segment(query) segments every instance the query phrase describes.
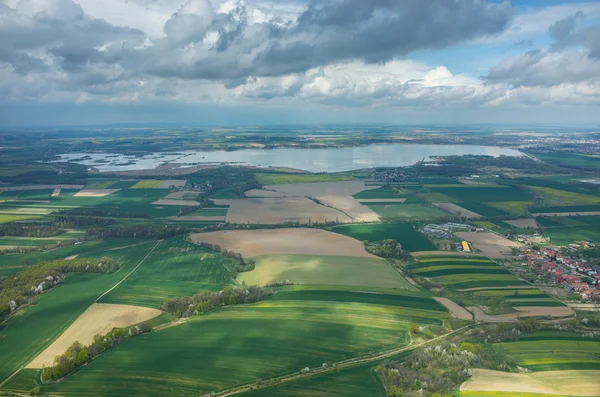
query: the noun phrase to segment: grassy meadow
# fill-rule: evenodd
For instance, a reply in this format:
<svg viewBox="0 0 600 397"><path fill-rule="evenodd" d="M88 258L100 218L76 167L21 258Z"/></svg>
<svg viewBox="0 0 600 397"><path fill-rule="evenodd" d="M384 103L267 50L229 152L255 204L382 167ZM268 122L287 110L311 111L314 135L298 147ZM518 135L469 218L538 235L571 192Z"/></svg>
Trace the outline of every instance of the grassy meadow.
<svg viewBox="0 0 600 397"><path fill-rule="evenodd" d="M419 232L416 228L419 224L408 223L390 223L368 224L343 225L332 228L332 231L363 241L377 241L387 239L392 239L397 241L401 244L403 248L411 252L435 250L436 246L425 236Z"/></svg>
<svg viewBox="0 0 600 397"><path fill-rule="evenodd" d="M239 282L245 282L249 285L261 285L288 280L296 284L302 284L306 285L317 284L382 287L411 289L412 287L392 266L383 259L373 258L314 255L266 255L255 257L256 262L255 269L248 272L240 273L237 278Z"/></svg>

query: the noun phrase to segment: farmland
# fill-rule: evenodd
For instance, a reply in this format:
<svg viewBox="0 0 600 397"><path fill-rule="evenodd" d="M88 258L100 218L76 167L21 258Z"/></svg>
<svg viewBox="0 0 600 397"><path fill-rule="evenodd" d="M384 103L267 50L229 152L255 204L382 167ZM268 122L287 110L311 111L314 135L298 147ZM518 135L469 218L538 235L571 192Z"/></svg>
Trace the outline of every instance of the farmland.
<svg viewBox="0 0 600 397"><path fill-rule="evenodd" d="M600 344L597 339L586 338L579 334L543 332L529 335L516 342L508 342L498 343L493 345L494 350L497 354L507 356L511 361L532 371L575 370L588 370L597 369L600 364Z"/></svg>
<svg viewBox="0 0 600 397"><path fill-rule="evenodd" d="M435 250L436 246L425 236L415 229L416 223L392 223L336 226L331 231L349 236L361 241L376 241L388 239L392 239L397 241L401 244L403 248L411 252Z"/></svg>
<svg viewBox="0 0 600 397"><path fill-rule="evenodd" d="M299 255L267 255L255 257L256 267L253 271L242 273L237 279L251 285L261 285L288 280L298 284L327 284L357 286L377 286L393 288L411 288L406 280L390 265L383 259L339 256Z"/></svg>
<svg viewBox="0 0 600 397"><path fill-rule="evenodd" d="M227 283L231 282L230 273L234 263L232 259L225 258L219 254L205 250L195 244L187 242L180 238L173 238L160 243L151 256L130 277L100 300L103 303L114 303L136 305L156 308L166 299L178 296L192 295L203 290L209 290L213 291L222 289Z"/></svg>
<svg viewBox="0 0 600 397"><path fill-rule="evenodd" d="M130 187L136 189L141 188L159 188L160 186L163 182L162 180L142 180Z"/></svg>
<svg viewBox="0 0 600 397"><path fill-rule="evenodd" d="M384 203L367 203L366 205L372 210L377 213L380 217L394 219L400 218L413 219L428 219L443 218L447 216L445 212L437 208L422 204L387 203L383 202Z"/></svg>
<svg viewBox="0 0 600 397"><path fill-rule="evenodd" d="M69 275L63 285L56 287L39 297L37 304L23 310L19 316L11 317L6 323L4 328L1 332L3 342L0 346L0 356L9 358L0 362L0 379L4 380L17 369L25 365L44 349L56 338L105 291L116 283L124 274L138 264L154 245L153 242L144 242L127 249L123 249L93 253L91 257L99 257L108 254L122 265L121 270L115 273L106 275L89 274L75 274ZM114 241L112 247L120 247L119 241Z"/></svg>
<svg viewBox="0 0 600 397"><path fill-rule="evenodd" d="M399 346L408 343L407 331L409 323L401 318L421 319L422 323L435 327L443 313L397 307L356 304L350 306L329 302L276 301L223 310L204 317L196 318L182 325L139 336L99 357L90 364L62 382L43 387L43 391L62 393L85 393L93 383L97 394L123 395L123 385L128 384L126 395L188 395L192 392L203 393L288 372L296 372L299 368L319 366L326 361L334 361L390 346ZM218 365L197 366L199 356L206 362L218 363ZM311 345L297 344L298 340L311 340ZM152 374L154 382L148 383L143 379ZM128 365L134 359L137 365ZM102 379L112 379L103 383Z"/></svg>
<svg viewBox="0 0 600 397"><path fill-rule="evenodd" d="M416 264L409 268L416 276L431 278L431 280L449 289L461 289L485 287L498 287L505 286L526 285L527 283L518 279L508 271L491 260L484 257L474 257L464 258L437 256L421 256Z"/></svg>

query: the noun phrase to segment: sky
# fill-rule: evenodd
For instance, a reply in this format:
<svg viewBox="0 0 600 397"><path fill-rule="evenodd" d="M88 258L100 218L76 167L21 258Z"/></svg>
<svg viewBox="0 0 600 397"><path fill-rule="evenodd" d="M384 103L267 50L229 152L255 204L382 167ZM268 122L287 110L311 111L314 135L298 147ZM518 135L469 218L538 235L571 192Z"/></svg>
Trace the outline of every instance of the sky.
<svg viewBox="0 0 600 397"><path fill-rule="evenodd" d="M561 125L600 124L600 1L517 0L153 0L0 0L0 127L160 122L215 125L326 123L469 124L482 123Z"/></svg>

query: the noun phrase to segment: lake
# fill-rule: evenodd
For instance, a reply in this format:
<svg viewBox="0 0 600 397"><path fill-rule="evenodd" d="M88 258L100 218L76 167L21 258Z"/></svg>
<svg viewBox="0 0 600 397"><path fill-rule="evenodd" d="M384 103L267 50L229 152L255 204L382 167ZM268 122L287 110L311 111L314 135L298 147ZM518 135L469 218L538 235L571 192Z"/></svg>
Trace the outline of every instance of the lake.
<svg viewBox="0 0 600 397"><path fill-rule="evenodd" d="M234 151L186 151L175 153L156 153L138 157L112 153L73 153L60 155L60 161L70 161L96 168L101 172L152 169L164 163L171 163L186 166L205 164L233 164L260 167L285 167L314 172L339 172L376 167L395 167L412 165L424 159L428 160L436 156L461 155L522 156L518 150L489 146L410 144L400 143L398 144L377 144L365 146L344 148L304 148L246 149Z"/></svg>

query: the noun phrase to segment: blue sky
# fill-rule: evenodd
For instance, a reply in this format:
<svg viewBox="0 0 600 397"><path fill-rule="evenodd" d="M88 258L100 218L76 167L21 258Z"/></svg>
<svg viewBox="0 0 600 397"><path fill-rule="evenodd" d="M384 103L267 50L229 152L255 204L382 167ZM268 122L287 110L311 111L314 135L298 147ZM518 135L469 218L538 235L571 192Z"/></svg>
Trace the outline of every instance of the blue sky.
<svg viewBox="0 0 600 397"><path fill-rule="evenodd" d="M61 125L158 121L218 125L343 122L430 123L491 123L559 125L600 124L600 2L543 1L411 0L318 0L314 2L263 0L0 0L0 126Z"/></svg>

